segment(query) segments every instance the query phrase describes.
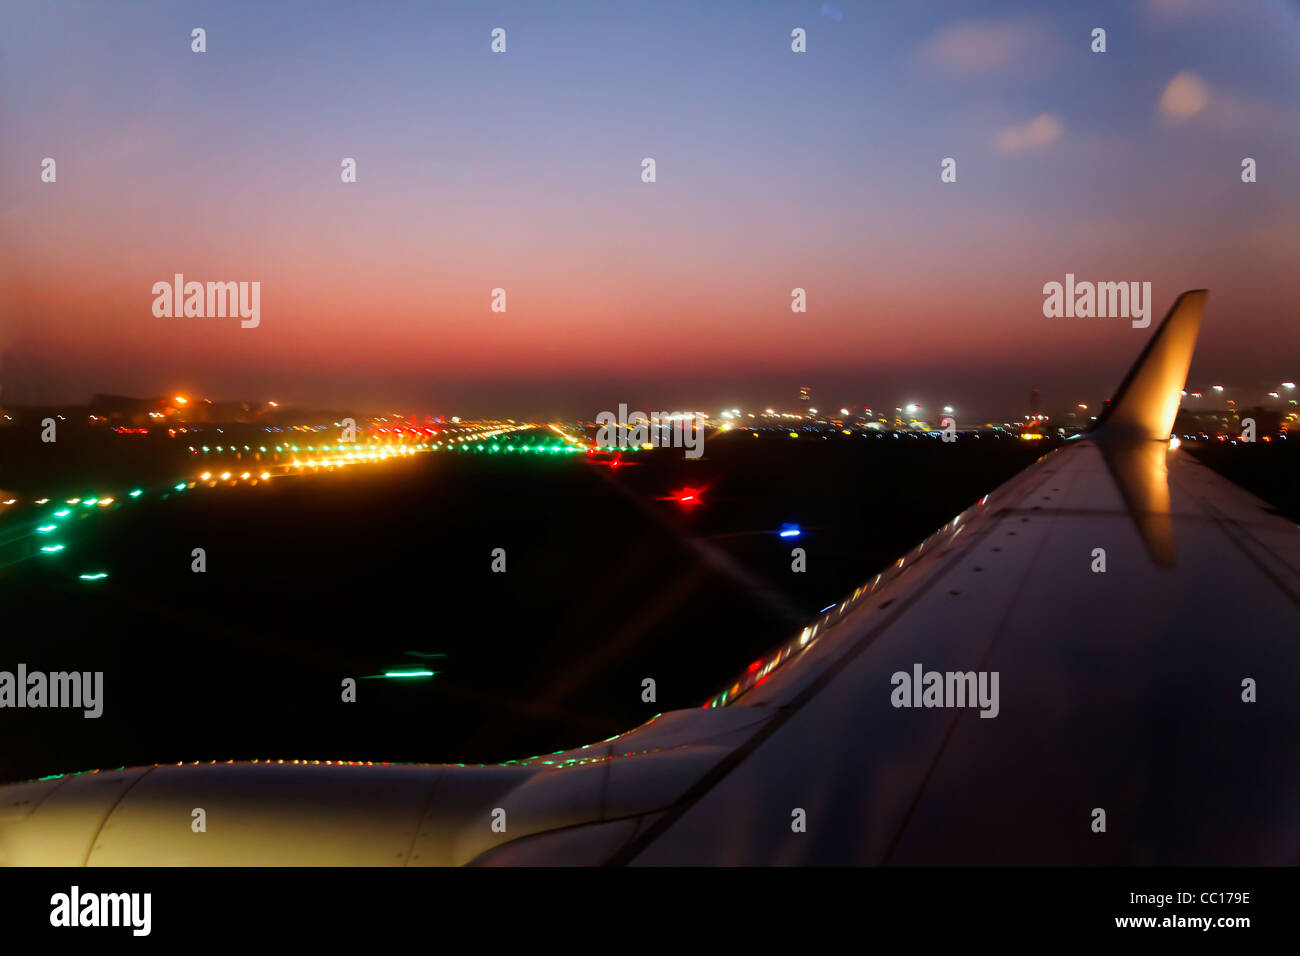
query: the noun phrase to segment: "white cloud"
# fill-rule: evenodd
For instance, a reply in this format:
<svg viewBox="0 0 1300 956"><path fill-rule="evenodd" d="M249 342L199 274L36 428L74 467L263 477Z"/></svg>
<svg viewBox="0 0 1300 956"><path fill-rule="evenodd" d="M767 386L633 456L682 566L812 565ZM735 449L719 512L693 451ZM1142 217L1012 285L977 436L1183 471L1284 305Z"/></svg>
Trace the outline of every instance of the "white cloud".
<svg viewBox="0 0 1300 956"><path fill-rule="evenodd" d="M996 135L996 145L1004 152L1014 152L1046 146L1058 139L1063 131L1063 122L1056 114L1044 113L1023 124L1004 127Z"/></svg>
<svg viewBox="0 0 1300 956"><path fill-rule="evenodd" d="M988 72L1010 67L1023 68L1031 62L1037 62L1052 39L1038 26L1027 22L965 22L943 28L920 48L919 57L930 65L949 72L967 74Z"/></svg>
<svg viewBox="0 0 1300 956"><path fill-rule="evenodd" d="M1224 16L1235 12L1231 0L1148 0L1147 9L1153 17L1165 19L1185 19L1195 17L1215 17Z"/></svg>
<svg viewBox="0 0 1300 956"><path fill-rule="evenodd" d="M1159 111L1168 119L1179 122L1192 118L1204 110L1210 99L1210 90L1208 84L1194 73L1182 72L1173 77L1168 83L1161 95L1158 106Z"/></svg>

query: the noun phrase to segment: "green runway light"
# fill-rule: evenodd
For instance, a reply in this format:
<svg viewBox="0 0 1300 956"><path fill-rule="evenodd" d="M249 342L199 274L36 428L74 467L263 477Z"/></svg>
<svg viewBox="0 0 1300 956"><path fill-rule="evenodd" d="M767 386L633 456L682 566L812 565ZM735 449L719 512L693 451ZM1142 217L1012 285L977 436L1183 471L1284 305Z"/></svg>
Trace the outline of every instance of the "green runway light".
<svg viewBox="0 0 1300 956"><path fill-rule="evenodd" d="M438 672L430 670L409 670L405 671L386 671L383 676L386 678L398 679L432 677Z"/></svg>
<svg viewBox="0 0 1300 956"><path fill-rule="evenodd" d="M99 498L91 498L85 499L82 503L83 505L88 507L93 506L98 503Z"/></svg>
<svg viewBox="0 0 1300 956"><path fill-rule="evenodd" d="M66 545L60 544L42 547L40 550L46 553L55 553L64 550L65 546Z"/></svg>
<svg viewBox="0 0 1300 956"><path fill-rule="evenodd" d="M133 498L139 497L143 493L141 489L137 489L130 492L129 496Z"/></svg>
<svg viewBox="0 0 1300 956"><path fill-rule="evenodd" d="M78 575L80 580L89 581L94 581L103 579L108 577L108 574L103 572L98 572L98 573Z"/></svg>
<svg viewBox="0 0 1300 956"><path fill-rule="evenodd" d="M185 490L187 486L185 482L180 482L173 486L174 490L179 492Z"/></svg>
<svg viewBox="0 0 1300 956"><path fill-rule="evenodd" d="M37 533L44 534L49 533L57 527L56 525L47 525L36 528Z"/></svg>
<svg viewBox="0 0 1300 956"><path fill-rule="evenodd" d="M56 517L61 517L59 518L67 517L71 513L69 509L64 509L54 513Z"/></svg>

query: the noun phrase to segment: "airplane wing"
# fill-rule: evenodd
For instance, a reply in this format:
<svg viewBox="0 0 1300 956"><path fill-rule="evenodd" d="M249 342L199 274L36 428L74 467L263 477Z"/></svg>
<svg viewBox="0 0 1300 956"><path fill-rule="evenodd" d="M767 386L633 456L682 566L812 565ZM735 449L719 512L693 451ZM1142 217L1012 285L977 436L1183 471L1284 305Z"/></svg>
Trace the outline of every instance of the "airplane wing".
<svg viewBox="0 0 1300 956"><path fill-rule="evenodd" d="M156 766L89 773L0 787L0 862L10 865L1078 864L1241 865L1297 862L1300 822L1296 744L1300 732L1300 529L1169 444L1169 436L1206 299L1201 290L1180 296L1092 433L1053 452L974 505L746 671L701 708L666 713L620 737L557 754L490 767L275 760ZM206 833L191 828L198 807L206 813Z"/></svg>

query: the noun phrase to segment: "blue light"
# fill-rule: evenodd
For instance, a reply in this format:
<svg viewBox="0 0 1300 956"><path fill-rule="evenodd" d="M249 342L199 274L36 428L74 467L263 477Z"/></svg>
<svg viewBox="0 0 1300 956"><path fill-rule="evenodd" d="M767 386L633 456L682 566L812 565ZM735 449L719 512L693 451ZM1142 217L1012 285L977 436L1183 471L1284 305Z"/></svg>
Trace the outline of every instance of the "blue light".
<svg viewBox="0 0 1300 956"><path fill-rule="evenodd" d="M802 533L797 525L785 525L779 533L779 536L783 538L790 538L797 537Z"/></svg>

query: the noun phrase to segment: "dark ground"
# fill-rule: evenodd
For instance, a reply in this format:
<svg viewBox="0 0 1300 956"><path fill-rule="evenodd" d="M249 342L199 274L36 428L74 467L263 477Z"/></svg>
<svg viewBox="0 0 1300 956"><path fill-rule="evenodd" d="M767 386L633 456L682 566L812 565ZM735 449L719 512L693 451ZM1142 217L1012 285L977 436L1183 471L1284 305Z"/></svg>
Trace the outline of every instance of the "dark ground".
<svg viewBox="0 0 1300 956"><path fill-rule="evenodd" d="M1242 443L1216 442L1188 442L1182 446L1200 461L1270 504L1279 513L1300 525L1300 442L1274 440L1268 442Z"/></svg>
<svg viewBox="0 0 1300 956"><path fill-rule="evenodd" d="M248 487L197 489L161 498L166 482L215 466L184 453L185 441L61 436L57 467L31 465L39 450L0 439L0 486L28 497L50 474L87 475L91 488L62 481L58 494L119 493L137 482L149 489L140 499L77 512L60 538L68 550L0 568L4 626L0 669L105 671L105 714L97 720L55 710L0 710L0 781L95 768L174 761L280 758L490 762L557 750L619 734L661 711L698 705L755 659L984 494L1049 450L1050 443L968 438L947 446L932 438L801 437L743 432L710 439L703 460L684 460L680 451L641 452L615 470L572 455L434 455ZM358 703L340 702L341 680L422 665L442 672L430 680L360 679ZM1275 447L1238 480L1277 490L1295 506L1295 486L1272 480L1283 451ZM0 516L0 543L31 522L38 509L27 505ZM0 547L0 565L32 549L29 540ZM790 549L807 549L807 573L790 572ZM491 551L506 548L507 573L491 573ZM195 546L207 549L207 573L190 571ZM642 703L641 680L657 681L658 700ZM776 536L784 522L802 527L798 540ZM79 573L103 570L109 579L82 583ZM701 502L693 506L675 500L692 492Z"/></svg>

